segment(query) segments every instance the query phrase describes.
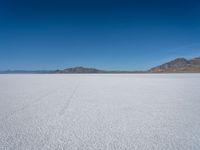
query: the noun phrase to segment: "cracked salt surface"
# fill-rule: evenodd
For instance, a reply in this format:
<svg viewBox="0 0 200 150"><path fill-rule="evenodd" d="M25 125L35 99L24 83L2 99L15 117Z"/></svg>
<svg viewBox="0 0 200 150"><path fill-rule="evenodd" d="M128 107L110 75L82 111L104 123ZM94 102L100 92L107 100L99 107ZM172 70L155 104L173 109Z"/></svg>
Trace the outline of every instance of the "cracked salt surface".
<svg viewBox="0 0 200 150"><path fill-rule="evenodd" d="M125 150L123 149L132 150L136 149L143 150L155 149L158 150L186 150L190 149L195 150L200 150L200 74L137 74L133 75L129 74L119 74L73 75L38 75L0 75L0 149L5 150L9 149L18 150L53 150L57 149L82 150Z"/></svg>

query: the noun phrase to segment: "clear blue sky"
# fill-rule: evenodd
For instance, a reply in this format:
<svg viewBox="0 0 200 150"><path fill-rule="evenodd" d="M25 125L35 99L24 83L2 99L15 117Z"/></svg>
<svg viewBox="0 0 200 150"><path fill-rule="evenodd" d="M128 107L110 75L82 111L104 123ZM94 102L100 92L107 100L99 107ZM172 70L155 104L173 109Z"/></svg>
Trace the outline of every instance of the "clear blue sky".
<svg viewBox="0 0 200 150"><path fill-rule="evenodd" d="M188 58L200 56L200 1L194 0L141 0L135 1L119 0L69 0L0 0L0 70L11 69L24 69L28 70L43 69L61 69L74 66L79 66L94 67L102 69L111 69L134 70L146 69L153 66L177 57L184 57Z"/></svg>

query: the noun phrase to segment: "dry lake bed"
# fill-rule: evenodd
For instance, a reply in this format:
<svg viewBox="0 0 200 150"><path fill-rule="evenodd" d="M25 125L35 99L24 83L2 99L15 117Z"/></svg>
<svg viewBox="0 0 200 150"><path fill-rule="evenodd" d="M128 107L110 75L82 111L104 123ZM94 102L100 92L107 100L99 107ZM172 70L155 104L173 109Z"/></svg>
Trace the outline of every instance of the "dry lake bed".
<svg viewBox="0 0 200 150"><path fill-rule="evenodd" d="M70 74L66 75L62 74L17 74L10 75L0 75L0 149L3 150L91 150L191 150L200 150L200 74L75 74Z"/></svg>

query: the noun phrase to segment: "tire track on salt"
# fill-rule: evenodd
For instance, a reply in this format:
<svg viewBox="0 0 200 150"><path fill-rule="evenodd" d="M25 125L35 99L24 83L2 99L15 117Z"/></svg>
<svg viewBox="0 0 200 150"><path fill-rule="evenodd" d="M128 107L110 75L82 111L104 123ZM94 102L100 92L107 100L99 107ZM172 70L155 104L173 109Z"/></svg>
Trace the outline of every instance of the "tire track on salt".
<svg viewBox="0 0 200 150"><path fill-rule="evenodd" d="M58 87L60 88L57 88L48 92L37 98L31 102L18 109L17 109L4 117L1 118L1 122L2 122L13 116L18 113L28 108L29 108L35 104L41 101L46 97L47 97L53 93L54 93L62 88L63 87Z"/></svg>
<svg viewBox="0 0 200 150"><path fill-rule="evenodd" d="M78 83L77 83L69 97L68 96L67 101L64 106L57 115L60 117L62 117L65 113L69 106L72 100L76 94L78 90L79 86L80 88L80 83L82 82L78 81ZM46 142L41 145L41 149L42 149L46 146L48 145L48 141L50 141L50 139L55 131L54 129L53 131L53 128L57 123L57 121L53 123L53 126L52 125L50 130L52 131L49 133L48 139L47 137ZM75 137L78 138L80 140L77 136ZM81 141L85 144L82 140Z"/></svg>
<svg viewBox="0 0 200 150"><path fill-rule="evenodd" d="M71 94L67 100L66 104L65 105L61 110L59 113L59 117L60 116L64 115L70 104L72 100L76 94L80 85L80 81L79 81L73 90Z"/></svg>

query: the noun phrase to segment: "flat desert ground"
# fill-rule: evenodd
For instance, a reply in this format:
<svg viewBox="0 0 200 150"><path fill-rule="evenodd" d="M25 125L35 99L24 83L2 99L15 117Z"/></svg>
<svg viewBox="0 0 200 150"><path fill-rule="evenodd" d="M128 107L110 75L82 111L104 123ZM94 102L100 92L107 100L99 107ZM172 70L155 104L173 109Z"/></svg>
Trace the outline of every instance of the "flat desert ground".
<svg viewBox="0 0 200 150"><path fill-rule="evenodd" d="M10 75L0 75L0 150L86 150L191 150L200 150L200 74L64 74L14 74Z"/></svg>

